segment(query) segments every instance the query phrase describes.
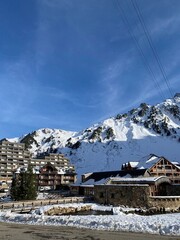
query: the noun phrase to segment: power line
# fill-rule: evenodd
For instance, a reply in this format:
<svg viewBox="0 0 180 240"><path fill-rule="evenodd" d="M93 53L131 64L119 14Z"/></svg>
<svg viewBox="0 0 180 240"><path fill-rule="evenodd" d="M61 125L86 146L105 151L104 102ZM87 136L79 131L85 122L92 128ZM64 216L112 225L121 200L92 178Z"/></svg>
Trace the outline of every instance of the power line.
<svg viewBox="0 0 180 240"><path fill-rule="evenodd" d="M143 28L143 30L145 34L151 49L158 65L165 82L171 96L172 98L173 96L172 91L171 91L167 77L167 76L164 69L159 57L159 56L154 46L152 39L146 26L145 22L143 18L143 16L137 3L136 0L131 0L132 5L136 12L139 20Z"/></svg>
<svg viewBox="0 0 180 240"><path fill-rule="evenodd" d="M144 64L152 78L156 86L159 90L160 96L161 94L162 99L165 99L164 95L158 82L152 69L148 63L148 60L147 62L146 57L136 37L133 33L133 31L131 29L130 24L127 17L126 16L125 12L121 5L119 4L118 0L114 0L115 7L115 9L117 4L117 8L121 11L120 17L121 16L123 22L127 28L128 31L130 36L133 40L135 43L136 47L138 50L142 58Z"/></svg>

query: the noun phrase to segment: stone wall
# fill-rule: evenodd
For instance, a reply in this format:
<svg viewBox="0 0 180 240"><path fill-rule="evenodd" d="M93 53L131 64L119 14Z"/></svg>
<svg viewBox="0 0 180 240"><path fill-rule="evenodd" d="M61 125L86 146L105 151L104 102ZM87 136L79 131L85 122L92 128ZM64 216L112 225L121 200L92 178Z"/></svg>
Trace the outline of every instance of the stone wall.
<svg viewBox="0 0 180 240"><path fill-rule="evenodd" d="M148 207L148 202L150 191L149 186L144 184L145 185L132 185L128 184L130 185L96 185L94 190L94 194L95 202L102 204L111 204L115 206L122 205L132 207Z"/></svg>
<svg viewBox="0 0 180 240"><path fill-rule="evenodd" d="M150 196L150 188L149 186L144 184L142 185L134 185L128 184L130 185L99 185L95 186L94 193L95 191L94 199L95 197L95 202L102 204L108 205L109 204L116 206L125 205L123 206L134 207L139 207L154 208L158 209L162 208L163 209L180 210L180 196Z"/></svg>
<svg viewBox="0 0 180 240"><path fill-rule="evenodd" d="M53 207L44 212L45 215L52 215L50 216L59 215L64 215L74 213L80 212L89 211L92 209L91 205L84 205L86 206L76 207L66 207L68 206L63 207L57 206L58 207Z"/></svg>
<svg viewBox="0 0 180 240"><path fill-rule="evenodd" d="M149 197L149 207L163 208L166 209L168 208L172 210L172 209L175 210L180 209L180 196L178 197L168 196L170 197L166 196L157 196L155 197Z"/></svg>

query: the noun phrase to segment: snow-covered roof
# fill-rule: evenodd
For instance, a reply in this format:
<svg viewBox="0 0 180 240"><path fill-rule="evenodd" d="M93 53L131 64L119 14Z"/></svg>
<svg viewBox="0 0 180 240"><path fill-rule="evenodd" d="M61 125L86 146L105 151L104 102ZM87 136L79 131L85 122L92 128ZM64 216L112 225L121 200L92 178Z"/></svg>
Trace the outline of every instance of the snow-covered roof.
<svg viewBox="0 0 180 240"><path fill-rule="evenodd" d="M65 169L59 168L61 167L56 167L56 168L58 172L58 174L60 174L61 175L66 173Z"/></svg>
<svg viewBox="0 0 180 240"><path fill-rule="evenodd" d="M18 167L15 172L15 173L26 172L27 171L27 167Z"/></svg>
<svg viewBox="0 0 180 240"><path fill-rule="evenodd" d="M105 178L102 179L98 181L93 180L95 179L90 179L83 183L79 180L77 181L76 182L76 183L71 186L81 186L85 187L88 186L92 186L101 184L105 184L107 181L107 179Z"/></svg>
<svg viewBox="0 0 180 240"><path fill-rule="evenodd" d="M156 163L157 163L160 158L160 157L153 154L149 154L151 155L148 155L142 158L136 166L138 169L148 169L154 165Z"/></svg>
<svg viewBox="0 0 180 240"><path fill-rule="evenodd" d="M136 166L140 163L138 162L129 162L132 168L133 166L133 168L138 167Z"/></svg>
<svg viewBox="0 0 180 240"><path fill-rule="evenodd" d="M165 180L169 182L169 179L165 176L159 176L157 177L150 177L134 178L120 178L118 177L110 178L108 184L115 183L120 183L124 182L129 183L154 183L160 180Z"/></svg>
<svg viewBox="0 0 180 240"><path fill-rule="evenodd" d="M176 165L180 165L180 163L178 162L172 162L172 164Z"/></svg>
<svg viewBox="0 0 180 240"><path fill-rule="evenodd" d="M24 167L18 167L15 172L17 174L21 173L22 172L26 172L27 171L27 167L23 166ZM39 174L39 172L40 168L37 166L35 167L33 167L33 173L35 174Z"/></svg>
<svg viewBox="0 0 180 240"><path fill-rule="evenodd" d="M174 164L179 170L180 168L180 163L178 162L172 162L172 164Z"/></svg>

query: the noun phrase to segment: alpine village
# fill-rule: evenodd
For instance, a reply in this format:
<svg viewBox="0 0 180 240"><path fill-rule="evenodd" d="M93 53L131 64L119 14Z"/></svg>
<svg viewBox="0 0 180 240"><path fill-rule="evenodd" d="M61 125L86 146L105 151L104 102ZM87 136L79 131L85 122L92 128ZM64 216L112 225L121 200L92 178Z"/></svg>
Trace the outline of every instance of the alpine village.
<svg viewBox="0 0 180 240"><path fill-rule="evenodd" d="M128 113L117 115L80 132L68 132L56 129L41 129L25 135L19 138L11 139L1 139L0 144L0 187L1 201L0 205L1 209L9 208L13 211L18 203L22 203L22 207L18 211L29 211L24 207L29 200L32 204L31 209L37 204L45 205L50 203L54 204L61 200L93 202L103 205L122 206L144 209L148 212L180 212L180 153L180 94L177 93L173 99L167 99L162 103L152 106L142 103L138 108L130 110ZM3 200L9 198L8 202Z"/></svg>

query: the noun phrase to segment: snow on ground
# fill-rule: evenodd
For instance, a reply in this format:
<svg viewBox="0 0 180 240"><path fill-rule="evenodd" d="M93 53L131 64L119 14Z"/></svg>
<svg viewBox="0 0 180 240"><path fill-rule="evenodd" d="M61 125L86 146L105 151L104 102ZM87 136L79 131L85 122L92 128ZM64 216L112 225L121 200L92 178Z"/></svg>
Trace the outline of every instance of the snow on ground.
<svg viewBox="0 0 180 240"><path fill-rule="evenodd" d="M0 212L0 221L2 222L19 223L23 224L42 225L65 226L75 227L80 228L87 228L99 230L118 231L138 232L154 234L169 235L173 235L180 236L180 213L172 214L168 214L148 216L142 216L134 214L127 214L123 213L119 207L113 208L114 215L90 215L77 216L73 215L57 216L47 216L43 213L53 206L46 206L34 211L30 214L21 214L13 213L9 211ZM90 204L94 210L99 210L103 211L112 210L112 207L100 206L96 204ZM82 204L66 204L66 206L76 207L80 207L84 205L90 205L88 204ZM57 206L65 207L65 205L58 204Z"/></svg>

